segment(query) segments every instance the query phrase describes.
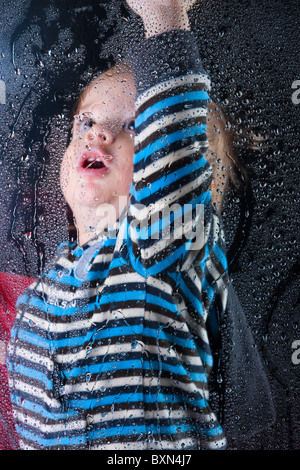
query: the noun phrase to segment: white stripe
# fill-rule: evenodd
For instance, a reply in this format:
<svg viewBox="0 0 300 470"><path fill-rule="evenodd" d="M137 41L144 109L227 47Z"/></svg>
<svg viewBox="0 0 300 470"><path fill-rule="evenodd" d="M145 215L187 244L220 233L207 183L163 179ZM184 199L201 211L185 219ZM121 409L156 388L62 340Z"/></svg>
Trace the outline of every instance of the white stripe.
<svg viewBox="0 0 300 470"><path fill-rule="evenodd" d="M69 363L72 364L81 359L97 357L100 364L105 357L109 360L113 361L113 356L118 355L127 354L133 351L139 351L146 355L149 353L161 357L177 359L178 355L174 352L172 347L169 346L165 347L159 344L159 341L163 341L159 333L166 327L174 329L174 335L181 330L184 334L189 332L187 324L183 322L180 323L175 320L171 321L162 315L155 315L151 319L149 311L149 320L157 321L159 324L159 319L163 320L161 328L157 333L156 344L145 346L144 342L140 339L139 335L135 334L133 325L130 342L127 341L123 343L99 345L93 346L91 341L85 341L80 347L82 348L78 351L73 353L70 352L66 353L58 348L56 358L59 364ZM184 347L186 352L179 357L183 356L188 363L202 366L202 361L198 355L188 354L189 347ZM201 335L202 339L209 345L208 339L203 330ZM183 360L179 358L180 364ZM147 320L147 315L145 315L145 320ZM124 326L127 326L125 320ZM124 360L128 360L127 356ZM105 328L106 324L102 327ZM126 314L126 320L128 317ZM118 359L120 363L122 361Z"/></svg>
<svg viewBox="0 0 300 470"><path fill-rule="evenodd" d="M227 442L226 438L222 436L222 438L221 439L216 436L215 439L209 442L208 441L207 447L208 449L213 450L217 450L223 447L227 446Z"/></svg>
<svg viewBox="0 0 300 470"><path fill-rule="evenodd" d="M133 180L134 183L137 183L142 180L150 177L154 173L162 170L166 168L170 164L189 156L195 154L195 159L201 159L202 155L201 149L206 149L208 145L208 141L206 140L202 142L197 141L187 147L181 148L179 150L172 152L149 165L142 169L134 173Z"/></svg>
<svg viewBox="0 0 300 470"><path fill-rule="evenodd" d="M209 91L210 87L210 81L209 77L205 74L195 73L197 74L189 74L171 79L158 84L152 87L140 95L136 100L136 110L147 101L154 96L171 89L174 90L174 94L176 94L176 88L186 84L193 84L197 85L201 82ZM191 86L191 91L193 89Z"/></svg>
<svg viewBox="0 0 300 470"><path fill-rule="evenodd" d="M57 264L68 271L72 269L73 264L66 256L62 256L58 258L56 264Z"/></svg>
<svg viewBox="0 0 300 470"><path fill-rule="evenodd" d="M46 293L46 288L44 294L47 294L47 300L43 299L47 305L54 305L62 308L66 308L74 306L74 302L90 298L96 296L103 291L103 285L95 287L96 288L90 287L84 289L78 290L77 289L75 293L70 291L63 290L50 285ZM62 302L68 302L62 305L61 304ZM39 291L40 294L40 288Z"/></svg>
<svg viewBox="0 0 300 470"><path fill-rule="evenodd" d="M220 234L220 222L219 218L216 214L212 214L212 228L211 228L213 235L213 247L218 242Z"/></svg>
<svg viewBox="0 0 300 470"><path fill-rule="evenodd" d="M29 291L34 290L34 289L39 282L40 282L38 278L36 281L35 281L26 288L25 293L28 288Z"/></svg>
<svg viewBox="0 0 300 470"><path fill-rule="evenodd" d="M130 213L136 218L135 222L129 224L129 233L131 240L138 245L140 238L137 228L145 226L148 230L148 224L153 214L159 211L166 212L172 209L172 205L168 206L166 198L162 198L157 203L149 205L148 207L139 208L138 205L130 205ZM153 235L153 243L145 249L140 247L141 258L144 260L150 259L156 256L160 251L164 250L174 242L174 240L182 240L182 232L186 233L182 226L175 225L174 235L171 237L156 241ZM182 196L186 193L190 192L195 184L195 180L193 182L185 186L178 191L172 193L175 200ZM197 243L197 251L200 251L207 241L207 237L206 235L207 231L203 226L203 232L201 235L200 244ZM207 174L202 174L197 180L197 185L207 177L209 172L204 172ZM192 225L185 224L190 229L186 232L191 235L191 238L194 238L194 232L191 232ZM192 224L197 223L194 220ZM183 216L183 224L185 222Z"/></svg>
<svg viewBox="0 0 300 470"><path fill-rule="evenodd" d="M50 297L50 300L53 296L53 292L55 292L55 297L59 298L60 300L64 300L70 302L75 299L82 299L86 298L90 296L96 295L101 292L102 286L94 288L90 287L86 288L77 288L76 293L64 290L47 283L41 279L37 284L36 290L41 296L46 295ZM97 263L110 263L113 257L113 254L107 254L97 255L93 262L93 266ZM77 259L76 261L69 265L69 271L71 271L78 261ZM51 303L49 300L48 303Z"/></svg>
<svg viewBox="0 0 300 470"><path fill-rule="evenodd" d="M16 351L17 356L26 360L44 367L51 373L53 372L54 366L53 360L49 357L40 353L37 353L33 352L33 348L31 346L29 350L28 350L22 347L18 347L17 346ZM46 351L46 355L48 353L47 349Z"/></svg>
<svg viewBox="0 0 300 470"><path fill-rule="evenodd" d="M114 285L124 285L128 283L146 283L147 285L157 289L167 294L172 295L173 291L172 287L169 283L151 276L146 278L138 273L136 272L125 272L125 273L113 275L109 276L105 281L105 285L113 286Z"/></svg>
<svg viewBox="0 0 300 470"><path fill-rule="evenodd" d="M52 397L51 398L45 390L31 384L26 383L16 377L15 376L14 382L15 396L18 396L18 390L21 396L25 393L29 395L31 399L29 400L34 402L36 398L41 401L45 404L45 408L48 408L50 412L55 412L61 411L61 404L59 401Z"/></svg>
<svg viewBox="0 0 300 470"><path fill-rule="evenodd" d="M183 264L181 268L182 271L186 271L187 272L190 268L190 267L195 261L195 252L192 248L190 255L187 258ZM211 226L211 222L208 222L206 226L204 227L204 231L202 235L203 237L203 248L207 244L209 236ZM201 251L197 249L197 252Z"/></svg>
<svg viewBox="0 0 300 470"><path fill-rule="evenodd" d="M21 438L19 438L19 446L21 450L36 450L36 447L32 445L28 444L28 442L26 442Z"/></svg>
<svg viewBox="0 0 300 470"><path fill-rule="evenodd" d="M212 262L210 258L209 257L206 264L208 271L213 278L217 285L217 288L218 292L221 292L222 290L226 290L227 287L223 280L221 276L221 274L217 269Z"/></svg>
<svg viewBox="0 0 300 470"><path fill-rule="evenodd" d="M36 419L36 418L27 414L23 415L22 413L18 413L18 421L37 429L41 433L56 433L75 430L85 430L86 420L71 421L71 419L60 421L56 424L44 423L43 420Z"/></svg>
<svg viewBox="0 0 300 470"><path fill-rule="evenodd" d="M136 272L126 272L124 273L110 276L105 279L105 284L106 286L119 285L124 285L127 283L143 283L145 282L145 278L138 273Z"/></svg>
<svg viewBox="0 0 300 470"><path fill-rule="evenodd" d="M152 317L151 319L164 323L170 322L170 319L159 312L154 310L150 311L145 310L142 308L127 308L125 304L124 306L117 310L109 310L96 311L89 319L85 320L74 321L70 323L63 322L52 323L43 319L31 312L26 312L26 316L24 316L24 321L29 324L35 323L40 328L50 333L67 333L75 330L79 331L85 329L89 329L94 326L102 324L106 327L108 321L119 318L124 320L134 318L143 318ZM176 327L182 326L182 323L178 323L174 320ZM170 286L166 283L166 289L170 291ZM10 342L8 347L14 347ZM151 284L156 287L155 282ZM157 308L159 311L159 306Z"/></svg>
<svg viewBox="0 0 300 470"><path fill-rule="evenodd" d="M37 429L41 433L52 433L69 432L75 430L82 430L84 433L86 429L86 419L80 419L80 416L76 417L76 419L69 417L54 424L51 424L35 418L34 416L19 414L19 421L23 422L32 427Z"/></svg>
<svg viewBox="0 0 300 470"><path fill-rule="evenodd" d="M135 136L134 142L135 146L140 145L149 137L161 128L166 128L177 123L181 123L189 119L195 119L198 117L207 117L207 107L196 107L194 108L189 108L183 111L182 111L167 115L165 113L164 116L152 122L143 129L140 133ZM166 136L168 136L167 128L166 130Z"/></svg>
<svg viewBox="0 0 300 470"><path fill-rule="evenodd" d="M202 185L206 180L210 178L212 172L212 168L209 168L192 181L187 184L179 189L174 191L167 196L162 198L158 200L154 203L147 206L140 204L130 204L129 209L129 213L135 218L139 221L147 220L151 215L164 209L167 210L167 208L172 209L172 205L179 199Z"/></svg>
<svg viewBox="0 0 300 470"><path fill-rule="evenodd" d="M151 376L151 370L149 370L149 375L144 377L138 376L129 376L116 378L112 378L105 380L101 380L101 378L87 382L81 382L74 384L64 386L64 395L70 395L74 393L78 393L87 392L91 393L101 389L104 393L106 388L109 390L114 387L119 387L120 393L126 393L126 386L135 386L142 385L146 387L152 388L157 386L162 387L171 387L181 392L196 393L200 393L199 399L202 397L208 400L209 396L209 390L202 387L202 382L186 382L182 381L178 378L174 379L173 381L168 378L159 378L155 376ZM101 397L99 400L99 406L101 406ZM157 373L156 369L154 373ZM186 379L186 376L182 377Z"/></svg>

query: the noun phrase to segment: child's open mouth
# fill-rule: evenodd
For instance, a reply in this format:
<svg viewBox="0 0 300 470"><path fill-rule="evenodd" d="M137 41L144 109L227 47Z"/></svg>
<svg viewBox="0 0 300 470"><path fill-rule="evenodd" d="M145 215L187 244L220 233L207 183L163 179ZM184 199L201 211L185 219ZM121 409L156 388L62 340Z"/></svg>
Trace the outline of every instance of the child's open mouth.
<svg viewBox="0 0 300 470"><path fill-rule="evenodd" d="M84 150L80 157L79 163L79 167L78 169L80 173L88 174L92 174L105 175L109 171L110 167L110 163L113 157L110 155L103 153L97 149L92 149L90 150Z"/></svg>
<svg viewBox="0 0 300 470"><path fill-rule="evenodd" d="M83 162L83 168L96 169L100 169L105 167L104 163L100 160L88 159Z"/></svg>

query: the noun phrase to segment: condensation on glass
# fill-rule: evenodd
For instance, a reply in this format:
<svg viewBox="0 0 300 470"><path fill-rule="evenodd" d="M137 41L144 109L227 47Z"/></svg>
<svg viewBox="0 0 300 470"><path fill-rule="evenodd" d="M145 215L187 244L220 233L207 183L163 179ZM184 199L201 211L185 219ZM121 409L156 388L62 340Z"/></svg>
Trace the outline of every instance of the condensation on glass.
<svg viewBox="0 0 300 470"><path fill-rule="evenodd" d="M300 79L298 66L299 46L299 7L296 1L247 1L232 5L229 1L203 1L192 11L191 20L205 68L212 79L212 102L223 111L224 121L216 129L223 125L232 139L233 147L228 146L228 152L234 151L239 163L231 178L235 184L228 190L223 207L223 220L229 259L230 275L259 349L265 361L278 417L268 431L245 442L237 443L243 449L299 449L299 402L298 391L300 359L299 304L299 217L299 163L299 99ZM60 164L70 138L72 109L80 92L99 70L106 70L122 57L124 46L138 39L143 30L139 19L132 20L129 10L120 3L87 1L61 2L54 0L45 2L17 0L2 5L0 25L0 87L1 195L0 318L0 448L13 450L17 446L10 409L5 362L5 349L14 319L16 298L45 268L54 255L59 244L76 236L74 221L60 188Z"/></svg>

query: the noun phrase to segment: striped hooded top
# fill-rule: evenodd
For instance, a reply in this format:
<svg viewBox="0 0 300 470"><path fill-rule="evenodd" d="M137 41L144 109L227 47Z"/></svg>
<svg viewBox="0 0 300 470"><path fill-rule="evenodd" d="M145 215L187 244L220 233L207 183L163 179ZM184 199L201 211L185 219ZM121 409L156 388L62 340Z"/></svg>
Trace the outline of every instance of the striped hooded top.
<svg viewBox="0 0 300 470"><path fill-rule="evenodd" d="M137 86L135 132L134 173L128 210L114 227L82 246L67 243L60 245L57 256L41 277L22 294L17 303L18 311L8 350L8 362L12 403L21 449L146 449L225 449L226 439L209 401L209 376L213 366L213 353L209 338L217 330L217 322L227 306L227 267L222 228L211 201L212 170L204 156L208 143L205 136L209 79L202 69L195 40L190 32L175 31L139 42L129 54Z"/></svg>

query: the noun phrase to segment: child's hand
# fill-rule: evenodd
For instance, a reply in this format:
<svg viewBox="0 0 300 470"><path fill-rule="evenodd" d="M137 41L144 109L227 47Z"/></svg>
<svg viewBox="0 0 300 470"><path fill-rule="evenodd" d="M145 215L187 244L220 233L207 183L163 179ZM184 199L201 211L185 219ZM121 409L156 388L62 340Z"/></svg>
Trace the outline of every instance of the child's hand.
<svg viewBox="0 0 300 470"><path fill-rule="evenodd" d="M153 11L157 10L161 7L170 9L176 9L180 8L188 12L196 2L198 0L126 0L128 5L140 16L143 17L147 8L148 11L153 10Z"/></svg>
<svg viewBox="0 0 300 470"><path fill-rule="evenodd" d="M196 0L126 0L131 9L143 19L146 37L153 36L167 31L179 29L188 30L190 29L189 20L187 13L196 2Z"/></svg>

